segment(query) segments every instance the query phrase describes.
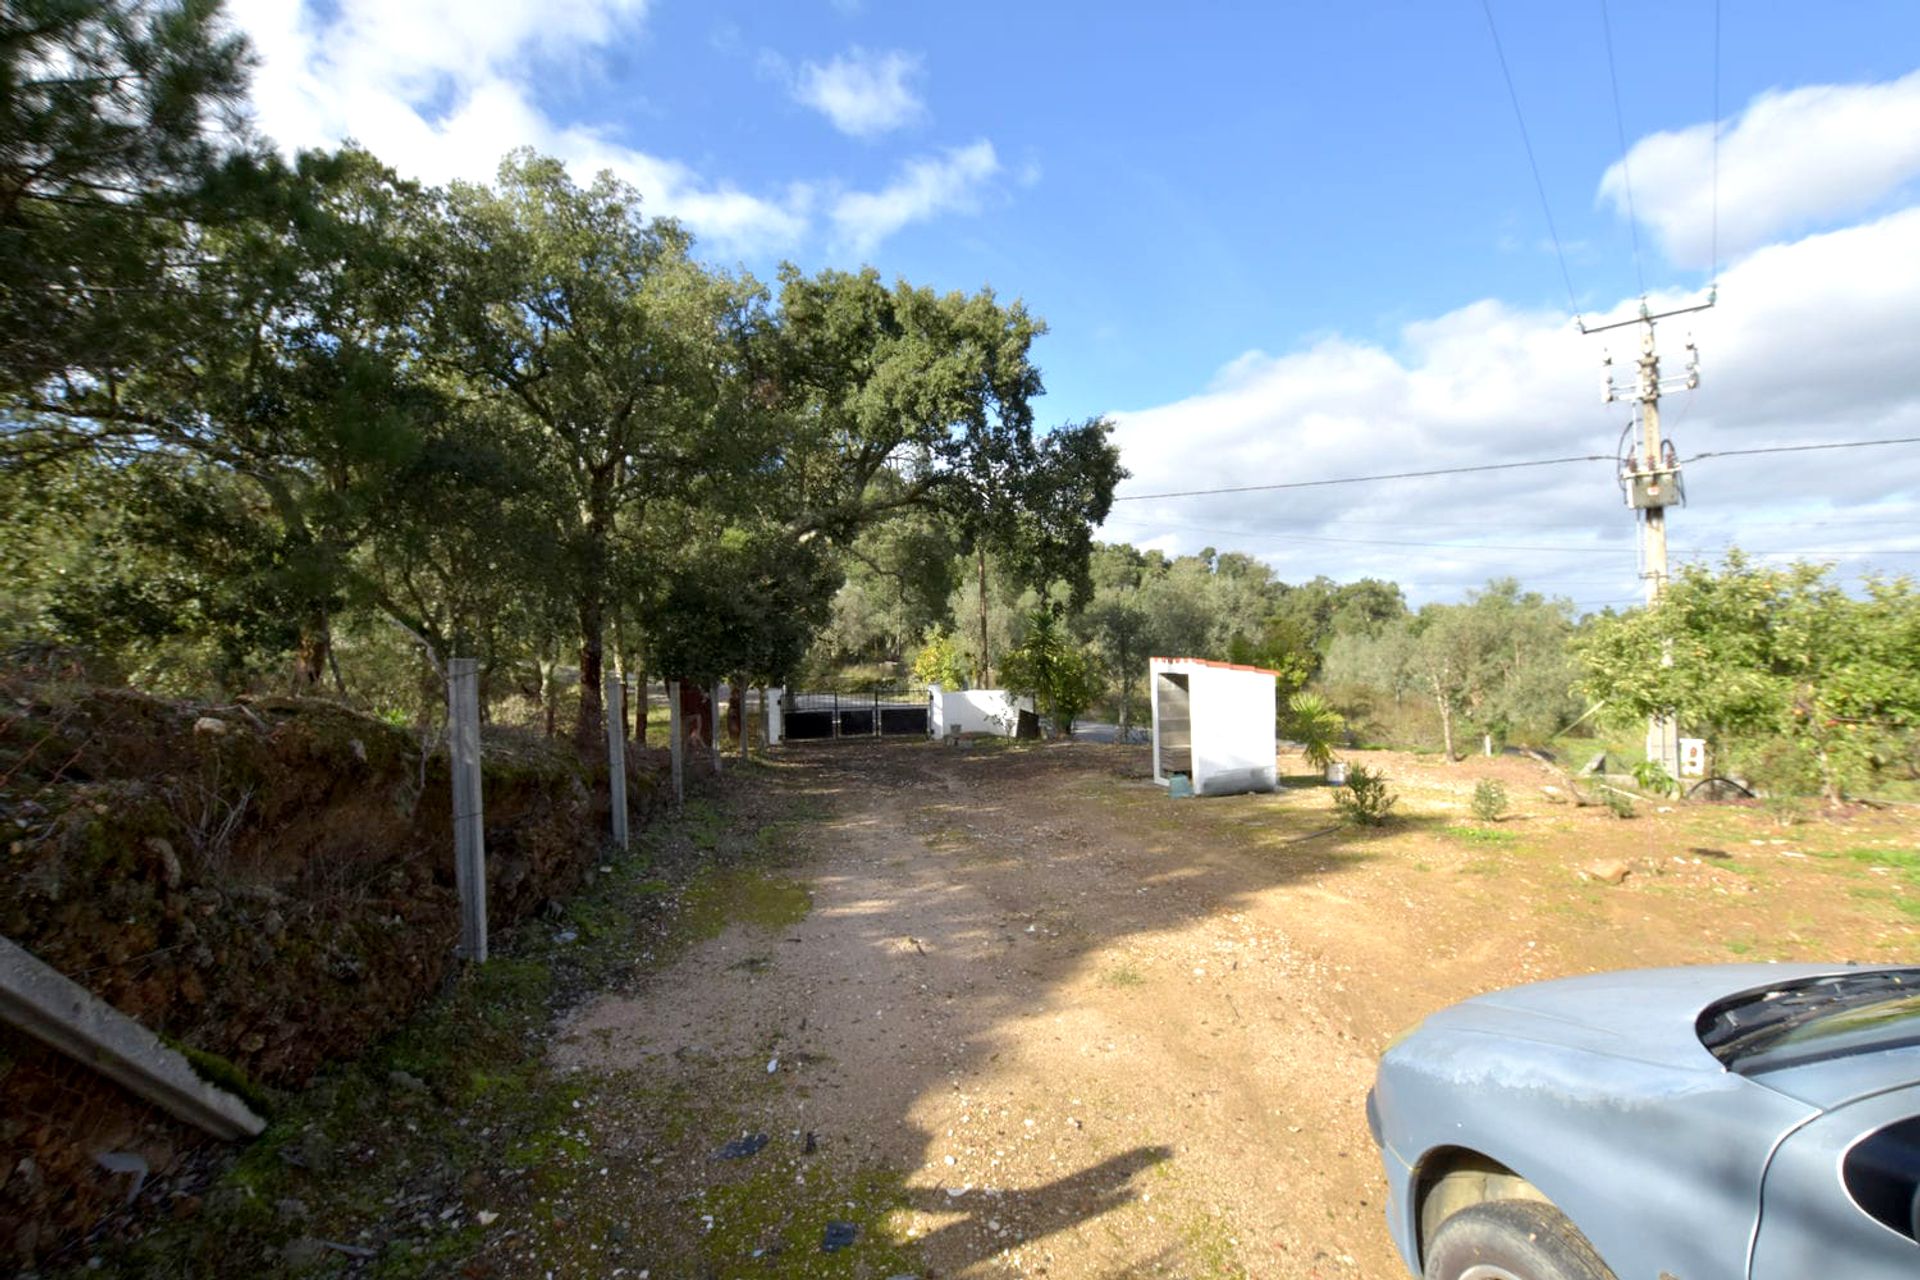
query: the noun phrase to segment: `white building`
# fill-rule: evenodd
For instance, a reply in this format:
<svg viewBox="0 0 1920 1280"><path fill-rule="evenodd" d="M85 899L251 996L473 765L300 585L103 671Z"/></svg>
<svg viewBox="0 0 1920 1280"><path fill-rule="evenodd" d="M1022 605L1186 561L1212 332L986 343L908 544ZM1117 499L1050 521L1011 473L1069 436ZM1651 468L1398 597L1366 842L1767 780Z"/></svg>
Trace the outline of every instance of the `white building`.
<svg viewBox="0 0 1920 1280"><path fill-rule="evenodd" d="M1196 659L1154 657L1150 661L1154 781L1168 786L1174 774L1186 775L1195 795L1227 795L1277 789L1277 672L1248 666Z"/></svg>

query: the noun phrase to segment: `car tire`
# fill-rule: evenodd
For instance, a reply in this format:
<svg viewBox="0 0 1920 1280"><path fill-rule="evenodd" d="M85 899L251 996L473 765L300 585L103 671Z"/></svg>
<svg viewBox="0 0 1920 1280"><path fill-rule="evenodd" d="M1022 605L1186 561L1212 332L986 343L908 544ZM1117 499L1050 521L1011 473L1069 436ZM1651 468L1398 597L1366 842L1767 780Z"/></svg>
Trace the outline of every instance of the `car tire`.
<svg viewBox="0 0 1920 1280"><path fill-rule="evenodd" d="M1552 1205L1532 1200L1501 1200L1472 1205L1452 1215L1441 1224L1427 1248L1424 1280L1617 1280L1576 1227Z"/></svg>

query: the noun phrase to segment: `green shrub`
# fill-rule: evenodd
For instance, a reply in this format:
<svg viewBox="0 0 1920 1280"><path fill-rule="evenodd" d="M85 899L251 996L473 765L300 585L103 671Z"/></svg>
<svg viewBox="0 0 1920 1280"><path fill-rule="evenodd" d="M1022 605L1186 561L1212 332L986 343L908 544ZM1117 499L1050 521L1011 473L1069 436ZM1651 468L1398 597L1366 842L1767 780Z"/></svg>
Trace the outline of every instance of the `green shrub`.
<svg viewBox="0 0 1920 1280"><path fill-rule="evenodd" d="M1499 822L1508 810L1508 798L1506 790L1500 782L1492 779L1481 779L1476 786L1471 803L1471 810L1475 817L1484 822L1490 823Z"/></svg>
<svg viewBox="0 0 1920 1280"><path fill-rule="evenodd" d="M1808 808L1804 800L1795 796L1769 793L1764 800L1764 807L1775 826L1785 829L1806 821Z"/></svg>
<svg viewBox="0 0 1920 1280"><path fill-rule="evenodd" d="M1302 753L1313 769L1324 771L1333 760L1333 741L1345 726L1344 717L1323 697L1317 693L1301 691L1294 694L1288 702L1287 732L1302 743Z"/></svg>
<svg viewBox="0 0 1920 1280"><path fill-rule="evenodd" d="M1631 771L1637 785L1644 791L1659 795L1673 795L1676 790L1675 781L1659 761L1643 760L1634 765Z"/></svg>
<svg viewBox="0 0 1920 1280"><path fill-rule="evenodd" d="M1347 784L1335 791L1334 803L1344 819L1357 825L1376 826L1384 822L1397 799L1388 788L1386 775L1354 764L1349 771Z"/></svg>
<svg viewBox="0 0 1920 1280"><path fill-rule="evenodd" d="M1598 786L1594 789L1600 800L1617 818L1627 819L1635 817L1635 807L1632 797L1616 788L1605 786Z"/></svg>
<svg viewBox="0 0 1920 1280"><path fill-rule="evenodd" d="M947 690L966 689L972 684L956 633L936 624L928 629L922 646L914 658L911 673L915 686L938 685Z"/></svg>

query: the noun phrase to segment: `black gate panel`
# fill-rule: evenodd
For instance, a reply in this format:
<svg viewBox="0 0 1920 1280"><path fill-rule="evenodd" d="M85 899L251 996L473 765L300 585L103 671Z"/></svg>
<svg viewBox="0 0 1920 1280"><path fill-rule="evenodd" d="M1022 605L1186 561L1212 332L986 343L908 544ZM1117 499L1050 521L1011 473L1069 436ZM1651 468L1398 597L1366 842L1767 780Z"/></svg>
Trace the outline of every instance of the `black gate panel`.
<svg viewBox="0 0 1920 1280"><path fill-rule="evenodd" d="M842 737L874 735L876 712L872 707L863 709L844 709L839 712L839 733Z"/></svg>
<svg viewBox="0 0 1920 1280"><path fill-rule="evenodd" d="M880 709L880 732L884 735L927 735L930 731L930 712L926 706L908 707L891 706Z"/></svg>
<svg viewBox="0 0 1920 1280"><path fill-rule="evenodd" d="M833 712L809 710L787 712L783 718L783 735L790 739L826 739L834 737L835 717Z"/></svg>

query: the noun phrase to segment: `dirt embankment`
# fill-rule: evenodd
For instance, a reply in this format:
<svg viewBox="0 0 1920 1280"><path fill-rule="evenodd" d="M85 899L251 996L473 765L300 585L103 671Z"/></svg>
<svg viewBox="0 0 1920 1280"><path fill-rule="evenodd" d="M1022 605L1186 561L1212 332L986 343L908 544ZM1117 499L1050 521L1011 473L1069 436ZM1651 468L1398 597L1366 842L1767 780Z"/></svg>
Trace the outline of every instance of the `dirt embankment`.
<svg viewBox="0 0 1920 1280"><path fill-rule="evenodd" d="M0 689L0 824L7 844L0 870L0 931L154 1031L195 1052L201 1069L235 1086L298 1087L326 1060L354 1054L406 1018L442 983L458 933L446 756L422 752L410 732L324 701L281 699L213 709L124 691L11 685ZM10 1031L0 1031L0 1257L42 1258L129 1195L129 1175L100 1167L100 1153L127 1152L161 1176L190 1159L198 1136L70 1061ZM573 755L537 739L488 738L485 771L490 917L502 927L571 889L591 864L606 805ZM653 777L636 775L631 789L644 809Z"/></svg>

